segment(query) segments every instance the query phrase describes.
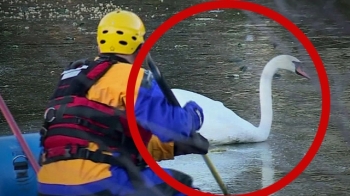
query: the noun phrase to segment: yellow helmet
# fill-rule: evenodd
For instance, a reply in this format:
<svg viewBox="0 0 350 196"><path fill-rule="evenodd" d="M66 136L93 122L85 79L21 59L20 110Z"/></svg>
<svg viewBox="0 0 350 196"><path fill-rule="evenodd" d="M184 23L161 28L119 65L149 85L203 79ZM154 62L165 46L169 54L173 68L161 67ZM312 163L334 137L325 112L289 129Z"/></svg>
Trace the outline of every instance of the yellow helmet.
<svg viewBox="0 0 350 196"><path fill-rule="evenodd" d="M133 54L144 41L145 28L143 23L141 19L134 13L129 11L122 10L118 10L109 13L102 18L99 23L97 31L97 41L99 48L100 53L108 53L129 54Z"/></svg>

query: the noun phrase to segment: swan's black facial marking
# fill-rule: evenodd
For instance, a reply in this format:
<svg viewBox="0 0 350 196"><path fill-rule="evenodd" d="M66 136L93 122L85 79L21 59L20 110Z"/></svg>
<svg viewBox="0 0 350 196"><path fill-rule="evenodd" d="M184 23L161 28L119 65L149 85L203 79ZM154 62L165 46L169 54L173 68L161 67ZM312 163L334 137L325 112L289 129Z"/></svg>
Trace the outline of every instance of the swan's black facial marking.
<svg viewBox="0 0 350 196"><path fill-rule="evenodd" d="M292 62L294 63L295 67L295 73L308 79L310 79L310 77L303 69L302 63L301 62L293 61Z"/></svg>

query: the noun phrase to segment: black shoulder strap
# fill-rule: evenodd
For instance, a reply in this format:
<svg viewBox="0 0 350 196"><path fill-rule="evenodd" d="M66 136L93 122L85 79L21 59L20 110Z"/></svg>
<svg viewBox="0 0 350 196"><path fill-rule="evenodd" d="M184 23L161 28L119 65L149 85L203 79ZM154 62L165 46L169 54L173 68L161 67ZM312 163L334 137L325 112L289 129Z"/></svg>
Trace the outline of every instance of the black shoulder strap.
<svg viewBox="0 0 350 196"><path fill-rule="evenodd" d="M84 59L80 59L76 61L72 62L67 66L66 67L64 70L75 69L82 66L83 65L89 64L88 63L89 59L85 58Z"/></svg>
<svg viewBox="0 0 350 196"><path fill-rule="evenodd" d="M113 64L120 62L128 63L126 60L115 55L109 54L105 54L99 56L96 60L82 59L72 62L67 66L65 67L64 71L61 75L56 89L54 93L50 99L54 99L57 96L75 95L79 96L84 97L91 87L111 68ZM59 92L57 92L57 88L61 87L63 86L66 88L60 88Z"/></svg>
<svg viewBox="0 0 350 196"><path fill-rule="evenodd" d="M88 68L86 69L81 70L81 72L76 76L75 81L78 82L83 89L81 89L81 91L86 92L90 89L92 85L93 85L110 69L112 65L112 62L106 61L100 62L96 61L92 61L87 64Z"/></svg>

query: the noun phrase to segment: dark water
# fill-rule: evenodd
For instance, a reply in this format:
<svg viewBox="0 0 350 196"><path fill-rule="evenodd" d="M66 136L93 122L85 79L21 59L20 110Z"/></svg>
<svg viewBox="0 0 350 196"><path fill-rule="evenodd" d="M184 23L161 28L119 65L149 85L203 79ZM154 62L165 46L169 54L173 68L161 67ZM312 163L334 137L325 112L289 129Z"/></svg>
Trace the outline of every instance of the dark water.
<svg viewBox="0 0 350 196"><path fill-rule="evenodd" d="M165 34L157 43L151 52L171 86L197 92L223 103L242 117L256 125L260 118L258 92L259 78L265 63L277 54L291 54L302 60L313 79L308 81L281 70L273 83L273 96L274 120L269 140L262 144L251 144L222 147L228 151L209 154L233 194L253 191L269 185L278 180L294 168L305 154L314 138L320 120L321 104L321 93L315 68L308 54L298 41L282 27L270 20L252 13L235 10L225 10L199 14L180 23ZM1 1L0 19L1 27L0 91L23 132L35 132L40 125L44 105L53 88L63 66L74 60L96 55L95 36L94 32L99 19L103 14L119 6L137 12L144 20L149 34L173 14L186 7L203 1L196 0L188 1L119 1L119 5L108 1L86 1L82 4L75 1L31 1ZM254 0L256 2L274 9L285 15L302 29L318 50L327 71L332 93L332 113L328 131L320 151L306 171L296 181L275 195L349 195L350 156L348 143L349 117L349 90L350 28L348 6L346 1L310 1ZM164 164L190 173L205 191L220 192L209 172L199 156L187 156ZM1 115L0 120L1 134L11 134ZM247 71L241 71L242 66L248 67Z"/></svg>

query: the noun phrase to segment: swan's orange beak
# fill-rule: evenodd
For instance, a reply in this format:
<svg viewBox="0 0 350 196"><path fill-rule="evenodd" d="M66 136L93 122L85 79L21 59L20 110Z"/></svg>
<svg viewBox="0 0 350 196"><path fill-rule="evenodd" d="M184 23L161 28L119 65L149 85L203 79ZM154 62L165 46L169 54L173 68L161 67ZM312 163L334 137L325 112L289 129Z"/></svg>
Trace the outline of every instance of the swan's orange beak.
<svg viewBox="0 0 350 196"><path fill-rule="evenodd" d="M294 65L295 63L296 68L295 73L296 71L296 74L300 75L308 79L311 79L311 77L304 71L302 66L300 62L294 62L293 60Z"/></svg>
<svg viewBox="0 0 350 196"><path fill-rule="evenodd" d="M296 69L296 72L297 74L302 76L308 79L312 79L311 78L305 71L303 71L302 67L298 66Z"/></svg>

